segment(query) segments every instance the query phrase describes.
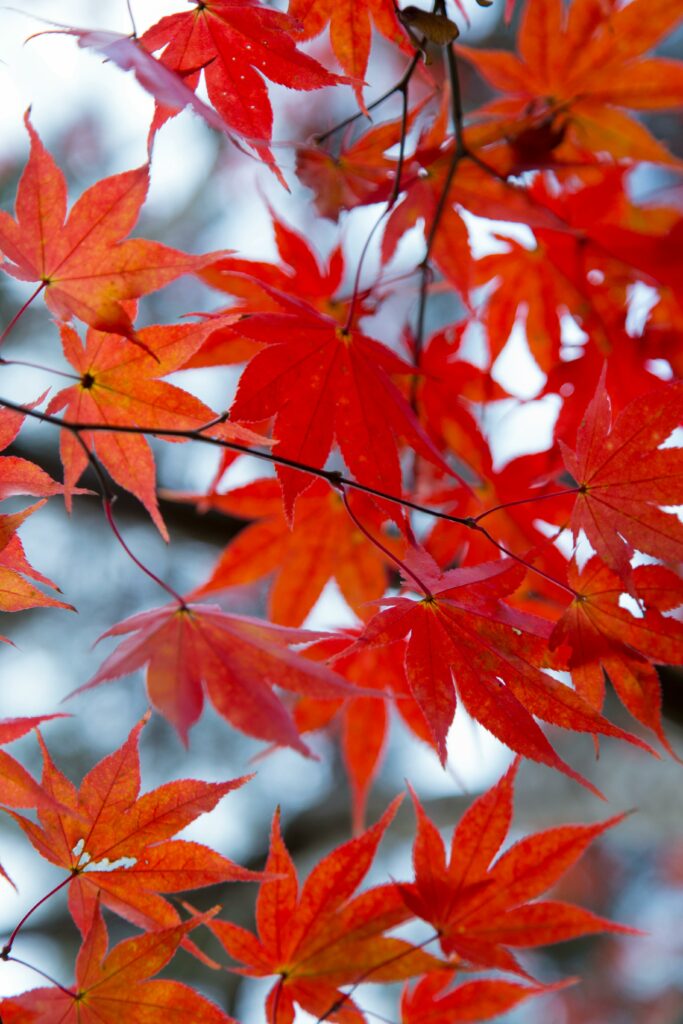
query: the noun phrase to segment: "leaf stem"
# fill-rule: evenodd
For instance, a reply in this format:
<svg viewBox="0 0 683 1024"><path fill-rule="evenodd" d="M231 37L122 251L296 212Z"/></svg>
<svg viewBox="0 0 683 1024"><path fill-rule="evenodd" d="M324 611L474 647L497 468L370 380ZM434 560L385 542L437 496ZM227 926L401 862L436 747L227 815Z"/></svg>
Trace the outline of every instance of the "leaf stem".
<svg viewBox="0 0 683 1024"><path fill-rule="evenodd" d="M181 609L186 609L186 603L178 592L150 569L135 555L126 542L118 528L114 518L111 499L107 497L103 500L103 505L106 519L115 537L120 545L135 565L178 603Z"/></svg>
<svg viewBox="0 0 683 1024"><path fill-rule="evenodd" d="M392 553L380 540L371 534L355 514L350 505L343 483L338 489L341 495L347 512L357 527L368 540L381 551L387 558L395 563L399 567L403 574L408 576L415 582L425 595L428 600L433 600L433 594L414 571L413 571L397 556Z"/></svg>
<svg viewBox="0 0 683 1024"><path fill-rule="evenodd" d="M54 986L70 997L75 999L77 994L67 988L46 972L32 964L19 958L9 955L1 958L7 961L16 963L33 971L48 981Z"/></svg>
<svg viewBox="0 0 683 1024"><path fill-rule="evenodd" d="M484 518L498 511L532 502L541 501L563 496L567 494L578 493L579 487L574 487L541 495L537 495L502 503L486 510L473 518L474 523L478 523Z"/></svg>
<svg viewBox="0 0 683 1024"><path fill-rule="evenodd" d="M13 930L7 942L0 951L0 960L8 960L14 943L22 927L33 913L42 905L71 881L71 875L63 879L27 911Z"/></svg>
<svg viewBox="0 0 683 1024"><path fill-rule="evenodd" d="M11 320L0 336L0 345L4 342L16 324L40 293L45 287L45 282L41 282L36 289L21 307Z"/></svg>
<svg viewBox="0 0 683 1024"><path fill-rule="evenodd" d="M364 971L353 984L348 992L342 993L340 998L335 1001L322 1016L318 1018L316 1024L320 1024L329 1019L332 1014L337 1012L351 997L356 989L376 971L402 959L416 951L422 949L431 943L440 938L440 932L435 933L415 946L411 945L406 949Z"/></svg>

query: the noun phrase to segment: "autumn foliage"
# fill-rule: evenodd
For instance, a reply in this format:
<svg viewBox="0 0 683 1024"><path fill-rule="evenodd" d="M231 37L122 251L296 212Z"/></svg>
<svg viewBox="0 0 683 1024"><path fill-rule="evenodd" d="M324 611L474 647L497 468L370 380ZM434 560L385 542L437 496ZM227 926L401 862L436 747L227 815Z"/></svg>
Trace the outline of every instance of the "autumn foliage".
<svg viewBox="0 0 683 1024"><path fill-rule="evenodd" d="M256 0L207 0L131 36L59 24L59 3L48 27L133 75L155 101L145 166L105 178L69 200L66 179L26 112L27 156L13 212L0 211L0 270L27 285L23 305L3 329L3 342L28 307L45 303L44 326L66 384L23 404L0 388L0 497L38 499L0 515L0 609L10 613L41 606L69 616L69 579L53 583L25 558L20 527L48 501L103 503L103 528L159 587L159 604L110 624L99 669L72 689L145 686L151 711L76 786L59 768L60 713L0 722L3 746L34 731L44 759L41 779L0 749L0 803L33 855L64 872L48 899L65 897L82 944L70 979L0 1000L1 1024L218 1024L233 1018L191 987L160 973L180 946L209 968L272 979L265 1010L269 1024L293 1024L300 1008L322 1023L365 1024L361 984L405 983L393 1020L414 1024L482 1021L566 985L537 979L518 952L601 932L634 935L634 929L547 894L594 840L621 822L624 809L596 824L556 826L509 842L516 771L526 757L600 796L600 771L564 760L545 724L636 747L638 757L676 756L662 722L658 666L683 663L682 505L683 225L675 190L644 197L638 177L649 164L679 175L682 165L641 115L681 105L683 64L652 54L683 17L682 0L523 0L504 9L516 32L512 51L461 45L457 37L476 7L463 0L414 6L387 0L291 0L287 9ZM299 877L274 807L268 859L261 872L242 868L205 844L175 837L250 777L216 783L182 778L141 793L138 745L151 714L164 716L186 746L208 700L230 730L311 758L311 733L334 726L349 783L352 835ZM339 226L336 244L323 256L297 225L268 206L278 257L270 263L232 249L193 255L132 235L146 197L157 136L186 106L237 149L238 159L267 165L275 189L305 186L311 210ZM402 794L368 827L366 807L389 734L399 720L445 766L449 728L463 711L517 755L506 775L453 822L449 850L414 789L413 875L365 882ZM114 516L117 489L133 494L166 542L152 440L216 449L219 467L202 492L164 492L163 498L244 521L209 573L181 594L124 537ZM520 331L557 412L550 441L540 452L525 438L505 465L492 449L488 415L515 390L498 362ZM269 82L299 91L302 111L315 90L345 92L355 111L337 125L313 105L318 135L303 127L286 168L276 144ZM179 321L139 326L138 300L184 276L193 274L206 289L207 309ZM176 894L231 881L257 884L253 931L231 920L230 902L202 913ZM7 452L29 418L52 430L63 468L61 483L32 461ZM240 366L237 389L217 411L178 384L182 370ZM313 632L304 624L331 579L356 617L355 627ZM266 617L226 610L219 601L230 588L270 578ZM360 254L350 254L345 227L364 206L376 217ZM463 109L463 69L489 88L482 106ZM394 86L378 97L371 70L382 58L401 70ZM239 487L225 482L226 471L237 461L267 468ZM631 727L616 724L604 708L609 687L631 715ZM108 948L112 915L124 918L136 933ZM485 256L472 244L477 223L496 242ZM0 952L10 962L30 906ZM445 295L450 313L432 314ZM647 290L645 313L631 315Z"/></svg>

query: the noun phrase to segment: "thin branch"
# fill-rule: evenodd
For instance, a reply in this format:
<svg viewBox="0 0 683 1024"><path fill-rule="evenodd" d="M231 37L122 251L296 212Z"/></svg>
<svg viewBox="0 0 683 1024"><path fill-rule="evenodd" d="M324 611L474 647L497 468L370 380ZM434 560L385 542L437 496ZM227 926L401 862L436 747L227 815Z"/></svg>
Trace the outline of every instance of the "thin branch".
<svg viewBox="0 0 683 1024"><path fill-rule="evenodd" d="M405 157L405 147L407 131L409 86L412 75L418 63L414 60L406 73L399 88L402 99L401 126L398 157L393 188L385 208L373 226L365 242L357 265L349 310L343 333L348 333L352 327L359 294L360 280L363 264L373 237L383 221L393 208L400 194L403 169Z"/></svg>
<svg viewBox="0 0 683 1024"><path fill-rule="evenodd" d="M488 509L473 518L474 523L478 523L486 517L498 511L521 505L563 496L567 494L578 493L581 488L575 487L540 495L536 495L499 504Z"/></svg>
<svg viewBox="0 0 683 1024"><path fill-rule="evenodd" d="M368 105L366 109L368 113L382 104L393 95L400 91L404 91L407 84L410 80L419 62L421 56L420 52L416 51L400 80L382 95ZM362 117L367 116L365 111L359 110L323 133L313 135L313 141L319 145L326 141L329 137Z"/></svg>
<svg viewBox="0 0 683 1024"><path fill-rule="evenodd" d="M113 510L113 505L117 496L112 490L100 461L96 455L89 447L78 430L70 430L83 450L98 480L105 517L110 528L120 546L135 565L178 603L181 608L186 608L185 601L173 587L167 583L144 564L132 551L124 539L115 521ZM205 429L209 426L222 421L223 414L209 424L202 426L200 430Z"/></svg>
<svg viewBox="0 0 683 1024"><path fill-rule="evenodd" d="M137 40L138 36L135 20L132 8L131 0L126 0L127 8L132 27L132 38Z"/></svg>
<svg viewBox="0 0 683 1024"><path fill-rule="evenodd" d="M99 423L69 422L59 417L33 409L0 397L0 404L28 416L68 430L77 435L81 432L106 432L158 437L173 437L196 441L248 455L271 464L293 469L326 481L337 490L343 486L417 512L480 532L496 547L534 572L563 589L575 593L567 586L508 550L471 516L463 517L440 511L407 498L396 495L357 481L334 470L328 470L269 452L255 450L244 444L207 436L201 432L205 427L196 430L162 429L152 427L120 426Z"/></svg>
<svg viewBox="0 0 683 1024"><path fill-rule="evenodd" d="M79 375L74 374L37 363L19 359L7 359L0 357L0 365L13 365L22 366L53 374L72 380L77 381L81 379Z"/></svg>
<svg viewBox="0 0 683 1024"><path fill-rule="evenodd" d="M574 597L579 596L577 591L569 585L562 582L531 563L521 556L515 553L493 537L489 531L472 519L470 522L472 528L480 532L496 547L504 554L548 581L569 593Z"/></svg>
<svg viewBox="0 0 683 1024"><path fill-rule="evenodd" d="M455 144L444 182L426 239L425 255L420 265L421 276L416 324L413 363L417 371L420 368L424 343L426 310L429 285L432 279L432 272L430 257L448 200L451 185L460 161L467 153L464 143L462 97L456 60L452 44L446 46L446 62L449 76ZM414 377L411 386L411 404L415 409L417 390L417 377Z"/></svg>

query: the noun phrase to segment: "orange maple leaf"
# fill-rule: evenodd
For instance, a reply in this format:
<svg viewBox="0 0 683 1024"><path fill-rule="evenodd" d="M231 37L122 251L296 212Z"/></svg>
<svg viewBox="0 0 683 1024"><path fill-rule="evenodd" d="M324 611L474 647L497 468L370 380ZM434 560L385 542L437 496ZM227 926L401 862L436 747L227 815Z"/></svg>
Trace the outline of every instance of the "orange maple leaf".
<svg viewBox="0 0 683 1024"><path fill-rule="evenodd" d="M495 979L484 979L463 983L452 989L453 973L434 971L411 986L407 985L401 999L401 1024L471 1024L489 1019L512 1009L521 1002L529 998L550 993L566 986L564 982L552 985L531 985Z"/></svg>
<svg viewBox="0 0 683 1024"><path fill-rule="evenodd" d="M680 4L666 0L637 0L619 7L613 3L597 4L590 0L576 0L566 9L561 0L529 0L520 23L516 53L459 46L457 51L470 61L493 86L511 95L507 98L490 102L479 111L510 124L511 135L516 135L516 120L532 111L541 118L542 132L558 132L556 156L608 152L614 159L676 163L664 146L652 137L645 127L620 109L659 110L678 106L683 98L683 64L673 60L643 57L644 53L675 27L682 15ZM566 145L559 140L566 129Z"/></svg>
<svg viewBox="0 0 683 1024"><path fill-rule="evenodd" d="M269 616L274 622L287 626L299 626L314 606L328 581L335 578L343 596L359 617L366 618L373 612L368 603L380 598L385 590L387 560L351 520L339 495L323 482L318 480L298 499L291 530L283 513L281 490L276 480L263 479L226 493L214 493L206 496L175 494L176 499L196 501L199 507L217 509L231 515L259 518L257 522L248 526L227 546L206 583L193 592L193 597L205 596L232 586L248 583L274 572L276 577L269 596ZM388 539L381 534L383 516L365 496L353 494L348 498L365 523L387 544Z"/></svg>
<svg viewBox="0 0 683 1024"><path fill-rule="evenodd" d="M80 376L77 383L59 392L49 403L47 410L51 415L66 407L65 418L68 422L177 430L197 430L216 418L214 411L193 395L159 378L181 368L210 335L233 321L234 316L228 315L191 324L146 327L137 333L140 346L133 348L122 336L90 329L84 346L74 329L64 324L61 331L65 357ZM157 502L154 456L147 440L134 432L127 433L82 431L79 436L119 484L136 495L148 511L164 539L169 539ZM65 494L68 509L78 480L88 465L87 452L71 431L64 430L61 437L61 455L65 470ZM245 444L269 444L268 440L237 424L223 422L206 431L207 435Z"/></svg>
<svg viewBox="0 0 683 1024"><path fill-rule="evenodd" d="M290 0L288 12L301 23L301 37L307 39L319 35L329 23L333 51L345 71L351 76L358 101L362 109L366 110L362 92L371 47L372 29L371 18L379 31L388 39L411 53L406 34L396 15L396 6L392 0Z"/></svg>
<svg viewBox="0 0 683 1024"><path fill-rule="evenodd" d="M204 914L177 925L122 941L107 954L108 940L107 930L98 904L96 903L76 962L74 989L52 987L39 988L0 1002L1 1020L21 1024L155 1024L168 1024L172 1021L185 1021L194 1024L237 1024L217 1006L188 986L173 980L148 980L167 965L188 933L210 919L211 914Z"/></svg>
<svg viewBox="0 0 683 1024"><path fill-rule="evenodd" d="M69 873L69 909L82 934L86 934L99 900L125 918L146 929L178 925L179 917L174 907L159 894L182 891L230 880L247 881L263 877L239 866L202 844L169 838L200 815L211 810L225 794L242 785L247 777L215 784L192 780L171 781L140 797L139 735L149 716L145 717L131 732L123 746L93 767L77 789L55 765L43 743L42 789L54 806L38 808L38 823L9 810L5 811L17 821L37 851L46 859Z"/></svg>
<svg viewBox="0 0 683 1024"><path fill-rule="evenodd" d="M39 281L49 309L62 321L75 316L99 330L112 331L135 340L134 327L121 302L158 289L186 273L196 272L219 255L191 256L155 242L140 239L122 240L134 227L147 192L149 180L148 166L106 178L89 188L74 205L67 219L67 195L65 178L34 129L27 113L25 123L31 140L30 157L19 183L16 201L16 221L5 211L0 211L0 249L9 262L2 263L2 269L13 277L26 281Z"/></svg>

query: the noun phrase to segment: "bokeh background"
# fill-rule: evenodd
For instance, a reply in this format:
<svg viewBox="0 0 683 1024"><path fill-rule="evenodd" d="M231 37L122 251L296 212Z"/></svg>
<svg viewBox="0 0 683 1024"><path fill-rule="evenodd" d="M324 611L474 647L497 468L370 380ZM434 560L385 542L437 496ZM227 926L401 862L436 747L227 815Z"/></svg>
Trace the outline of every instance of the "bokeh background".
<svg viewBox="0 0 683 1024"><path fill-rule="evenodd" d="M502 1020L544 1024L683 1024L683 768L669 758L658 761L626 745L605 741L596 763L591 741L554 732L553 743L607 794L608 806L551 770L525 763L518 777L516 835L564 821L593 821L629 807L638 811L586 855L557 894L645 931L641 939L585 939L525 959L543 981L580 974L582 984L527 1005ZM74 715L44 728L55 759L74 781L120 742L147 707L141 677L130 677L59 704L91 676L112 644L92 645L104 630L128 615L163 603L163 595L126 557L107 528L97 497L79 499L70 518L57 497L21 528L27 553L34 566L55 580L78 612L36 610L6 618L1 630L14 644L0 649L0 717L64 710ZM153 103L129 75L78 48L73 38L44 32L54 27L39 20L130 32L126 0L20 0L17 8L0 10L0 202L9 210L28 149L21 116L31 105L33 123L67 175L73 196L103 176L143 164ZM350 89L299 96L273 85L278 159L293 190L288 196L260 164L242 155L187 112L164 127L155 146L150 194L136 232L194 252L232 247L248 258L276 258L264 199L327 254L340 229L316 216L309 194L294 177L295 142L329 126L354 109ZM255 770L257 777L184 833L253 868L264 865L271 814L281 804L287 841L302 873L350 833L349 794L333 735L315 737L316 766L287 750L260 757L262 745L237 733L207 708L185 751L168 724L155 715L141 742L145 788L172 778L224 779ZM438 824L448 833L472 796L496 780L510 762L510 754L460 711L451 736L448 769L442 772L434 755L396 725L370 802L369 821L377 817L409 778ZM178 590L189 590L205 579L220 550L242 524L212 513L200 516L181 504L161 501L173 543L166 547L135 500L122 494L116 516L130 546ZM544 380L519 336L496 371L518 398L499 404L487 424L498 463L548 443L556 406L535 399ZM0 932L8 934L23 912L62 877L30 850L13 822L1 819L0 860L17 884L18 893L0 881ZM60 895L40 909L22 931L16 953L69 983L78 939ZM208 971L181 951L171 970L216 999L244 1024L260 1024L266 984ZM215 472L217 455L206 447L156 443L160 484L170 490L202 490ZM38 304L23 317L3 349L4 356L64 368L56 327ZM142 302L141 322L170 323L187 310L220 308L226 298L186 279ZM405 806L384 842L371 881L409 876L413 818ZM228 407L239 373L232 367L178 374L178 381L219 410ZM57 433L48 425L28 423L13 448L60 478ZM14 366L0 367L0 395L27 402L60 383L52 374ZM510 47L514 35L502 25L501 0L486 10L463 0L472 20L466 41ZM227 918L251 925L255 887L234 885L195 894L197 906L224 903ZM667 729L673 745L683 755L683 694L679 672L663 672ZM403 59L378 42L368 76L371 99L399 78ZM315 627L350 625L356 620L331 583L306 623ZM340 225L351 273L377 209L349 214ZM403 288L369 329L391 344L393 326L415 305L415 293ZM268 582L229 591L221 600L228 611L264 613ZM364 985L357 1001L380 1019L396 1021L395 990ZM138 32L166 14L187 9L184 0L132 0ZM11 963L0 964L0 995L12 994L41 983L36 975ZM472 239L481 253L493 250L495 229L525 240L525 230L471 219ZM0 279L0 322L5 325L30 292L16 281ZM459 316L456 299L443 296L429 306L432 326ZM263 465L244 457L229 471L233 485L263 475ZM466 110L485 98L481 84L467 68L462 70ZM669 114L653 119L656 133L674 143L681 119ZM36 740L28 736L11 750L39 772ZM418 236L405 239L398 257L409 268L422 256ZM666 183L653 172L639 183L645 192ZM127 935L126 925L111 917L112 940ZM632 727L615 703L607 713L623 726ZM323 38L309 47L318 57L327 55ZM377 270L372 251L365 270L369 281ZM378 115L382 119L396 113L390 103Z"/></svg>

